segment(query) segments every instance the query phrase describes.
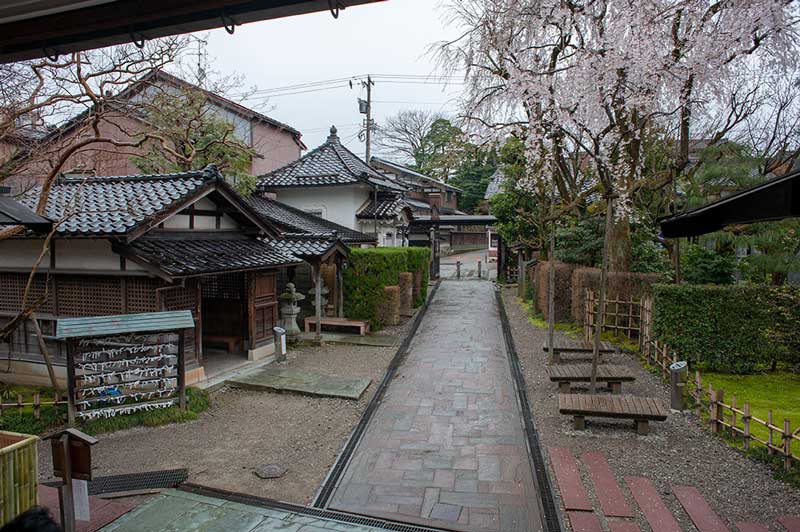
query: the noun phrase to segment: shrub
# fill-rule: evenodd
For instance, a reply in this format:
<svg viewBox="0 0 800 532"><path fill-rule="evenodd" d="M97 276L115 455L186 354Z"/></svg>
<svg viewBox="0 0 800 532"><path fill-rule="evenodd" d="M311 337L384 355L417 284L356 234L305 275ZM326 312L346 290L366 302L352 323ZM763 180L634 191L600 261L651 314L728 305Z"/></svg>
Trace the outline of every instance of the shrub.
<svg viewBox="0 0 800 532"><path fill-rule="evenodd" d="M427 298L430 272L430 248L424 247L407 247L402 249L406 250L407 258L407 271L412 272L419 271L422 275L422 283L420 292L413 302L414 307L421 306Z"/></svg>
<svg viewBox="0 0 800 532"><path fill-rule="evenodd" d="M690 284L732 284L734 280L734 273L736 265L735 258L732 253L719 253L713 250L697 245L691 245L684 252L681 258L682 272L683 279Z"/></svg>
<svg viewBox="0 0 800 532"><path fill-rule="evenodd" d="M769 287L749 285L722 286L718 285L659 285L654 288L653 325L654 335L699 369L735 373L751 373L760 369L773 368L780 362L797 364L800 345L800 289L792 287Z"/></svg>
<svg viewBox="0 0 800 532"><path fill-rule="evenodd" d="M618 298L622 300L635 300L650 292L654 284L662 281L663 277L659 274L649 273L609 272L607 277L608 281L607 285L609 297ZM592 289L597 293L599 289L601 271L597 268L578 268L573 271L571 282L571 308L572 316L576 323L582 324L584 317L584 304L586 287Z"/></svg>
<svg viewBox="0 0 800 532"><path fill-rule="evenodd" d="M414 303L418 305L426 300L428 284L428 262L430 253L429 248L407 247L405 248L374 248L352 249L348 262L343 272L345 298L344 303L344 314L353 319L368 320L375 329L382 325L380 318L380 305L384 297L384 287L398 285L400 273L406 271L422 271L422 284L420 292Z"/></svg>

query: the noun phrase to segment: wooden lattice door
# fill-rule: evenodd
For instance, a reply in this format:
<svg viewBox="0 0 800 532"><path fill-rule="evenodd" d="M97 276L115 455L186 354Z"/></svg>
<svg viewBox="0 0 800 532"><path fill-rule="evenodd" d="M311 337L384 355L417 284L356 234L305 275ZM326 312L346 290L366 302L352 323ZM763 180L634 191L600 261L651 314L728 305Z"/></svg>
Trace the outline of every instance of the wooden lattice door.
<svg viewBox="0 0 800 532"><path fill-rule="evenodd" d="M277 308L276 277L275 273L259 273L251 273L249 306L251 349L263 345L272 340L274 334L273 330L277 316Z"/></svg>

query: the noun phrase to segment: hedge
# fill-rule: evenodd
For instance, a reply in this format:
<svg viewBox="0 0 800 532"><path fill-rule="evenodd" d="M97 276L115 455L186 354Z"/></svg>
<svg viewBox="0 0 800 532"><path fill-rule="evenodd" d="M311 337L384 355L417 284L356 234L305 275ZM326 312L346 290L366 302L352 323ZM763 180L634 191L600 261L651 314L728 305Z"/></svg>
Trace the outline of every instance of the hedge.
<svg viewBox="0 0 800 532"><path fill-rule="evenodd" d="M655 285L653 292L653 335L674 349L680 357L689 360L699 369L732 373L751 373L762 369L773 368L780 362L796 365L800 360L800 343L798 339L800 323L800 289L793 287L777 287L750 285L723 286L719 285Z"/></svg>
<svg viewBox="0 0 800 532"><path fill-rule="evenodd" d="M346 316L353 319L369 320L373 328L379 328L382 324L380 318L380 305L384 298L384 287L399 284L399 273L407 271L413 271L421 269L423 282L419 297L414 302L415 306L422 304L427 296L429 260L430 252L428 248L406 247L404 248L358 248L352 249L346 266L343 270L344 292L344 311Z"/></svg>

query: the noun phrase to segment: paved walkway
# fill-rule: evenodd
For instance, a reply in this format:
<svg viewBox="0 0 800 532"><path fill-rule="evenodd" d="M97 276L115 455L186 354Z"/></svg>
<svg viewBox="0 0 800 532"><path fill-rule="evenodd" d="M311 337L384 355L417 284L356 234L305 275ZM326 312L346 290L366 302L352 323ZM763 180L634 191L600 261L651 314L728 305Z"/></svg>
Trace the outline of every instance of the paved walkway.
<svg viewBox="0 0 800 532"><path fill-rule="evenodd" d="M317 518L280 510L242 504L225 500L177 490L169 490L159 495L102 529L102 532L292 532L382 532L384 529L346 523L330 519Z"/></svg>
<svg viewBox="0 0 800 532"><path fill-rule="evenodd" d="M542 530L542 526L523 429L502 335L493 284L485 281L447 281L442 283L412 343L404 364L400 367L332 497L330 507L338 510L390 518L456 530L513 532Z"/></svg>

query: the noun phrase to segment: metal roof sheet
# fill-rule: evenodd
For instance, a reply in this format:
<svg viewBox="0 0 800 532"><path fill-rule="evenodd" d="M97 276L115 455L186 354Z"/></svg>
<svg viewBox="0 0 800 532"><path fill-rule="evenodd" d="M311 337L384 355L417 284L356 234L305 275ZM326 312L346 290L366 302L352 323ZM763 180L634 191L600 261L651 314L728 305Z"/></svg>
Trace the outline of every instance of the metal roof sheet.
<svg viewBox="0 0 800 532"><path fill-rule="evenodd" d="M101 336L137 332L148 332L165 331L194 328L194 322L191 311L187 310L174 311L147 313L58 319L56 330L56 338L67 338Z"/></svg>

